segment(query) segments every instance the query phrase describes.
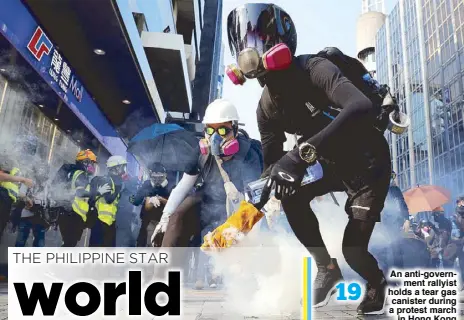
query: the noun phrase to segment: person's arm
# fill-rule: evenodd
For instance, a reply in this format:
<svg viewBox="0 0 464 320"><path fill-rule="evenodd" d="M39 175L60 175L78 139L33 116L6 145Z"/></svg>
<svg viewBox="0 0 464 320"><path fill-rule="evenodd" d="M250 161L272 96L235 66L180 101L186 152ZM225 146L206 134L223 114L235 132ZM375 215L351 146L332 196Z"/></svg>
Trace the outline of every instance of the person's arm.
<svg viewBox="0 0 464 320"><path fill-rule="evenodd" d="M0 182L7 182L20 183L24 184L28 187L32 187L34 184L34 182L30 179L28 179L24 177L17 176L13 176L9 174L2 171L0 171Z"/></svg>
<svg viewBox="0 0 464 320"><path fill-rule="evenodd" d="M106 203L110 204L114 202L119 195L122 189L122 187L117 185L115 187L115 191L112 193L113 192L109 192L103 195L104 199L105 199ZM111 180L111 177L110 179L107 180ZM112 182L110 181L109 181L110 183Z"/></svg>
<svg viewBox="0 0 464 320"><path fill-rule="evenodd" d="M326 150L330 147L333 137L336 139L342 134L346 132L347 127L354 128L353 123L356 123L356 129L359 136L367 133L367 128L371 129L374 118L374 107L371 101L342 74L338 67L328 60L321 58L309 59L307 64L306 69L310 76L312 84L323 91L334 106L340 108L340 112L334 120L322 130L310 138L307 142L314 146L318 150Z"/></svg>
<svg viewBox="0 0 464 320"><path fill-rule="evenodd" d="M82 198L86 197L90 197L90 192L88 191L86 191L87 185L89 184L87 176L83 173L81 174L80 174L76 180L75 184L76 188L75 195L78 197L82 197Z"/></svg>
<svg viewBox="0 0 464 320"><path fill-rule="evenodd" d="M272 110L273 106L266 105L273 103L268 99L261 98L257 111L257 118L258 128L260 133L263 152L264 164L264 172L270 171L268 169L284 155L283 144L286 140L285 134L281 124L279 123L278 119L270 119L263 110L268 108Z"/></svg>
<svg viewBox="0 0 464 320"><path fill-rule="evenodd" d="M187 196L189 192L193 189L198 178L198 175L191 175L184 173L183 177L177 185L172 191L167 202L165 207L163 211L163 216L170 217L168 216L172 215L177 208Z"/></svg>
<svg viewBox="0 0 464 320"><path fill-rule="evenodd" d="M132 198L131 202L134 206L138 206L141 205L146 197L149 196L149 193L152 188L151 184L149 180L148 180L143 183L143 184L137 191L133 198Z"/></svg>

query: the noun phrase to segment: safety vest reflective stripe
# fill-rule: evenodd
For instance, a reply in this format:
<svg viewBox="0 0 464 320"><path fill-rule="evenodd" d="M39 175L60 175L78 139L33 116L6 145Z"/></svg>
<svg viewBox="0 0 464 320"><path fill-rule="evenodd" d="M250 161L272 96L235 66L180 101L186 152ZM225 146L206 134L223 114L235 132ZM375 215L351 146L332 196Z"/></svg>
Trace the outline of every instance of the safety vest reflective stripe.
<svg viewBox="0 0 464 320"><path fill-rule="evenodd" d="M72 204L73 211L78 214L82 218L85 223L87 219L87 214L89 210L88 198L83 198L75 196L73 201ZM81 170L77 170L73 175L71 186L72 190L75 190L83 188L82 187L76 188L76 182L79 176L85 172ZM90 191L90 185L87 185L85 188L86 191Z"/></svg>
<svg viewBox="0 0 464 320"><path fill-rule="evenodd" d="M76 189L76 185L75 184L79 176L85 172L81 170L76 170L74 174L73 173L73 177L71 183L71 187L74 191Z"/></svg>
<svg viewBox="0 0 464 320"><path fill-rule="evenodd" d="M97 200L96 205L99 220L100 220L108 225L112 225L114 223L116 214L117 212L117 206L119 201L120 195L118 195L114 201L110 204L106 203L104 197L101 197ZM112 188L111 192L113 195L116 190L115 189L114 180L111 180L112 184Z"/></svg>
<svg viewBox="0 0 464 320"><path fill-rule="evenodd" d="M13 202L16 202L19 194L19 187L20 183L8 182L2 182L1 181L0 186L6 189L10 198L11 198ZM19 168L14 168L10 171L10 175L12 176L16 176L18 175L20 171Z"/></svg>

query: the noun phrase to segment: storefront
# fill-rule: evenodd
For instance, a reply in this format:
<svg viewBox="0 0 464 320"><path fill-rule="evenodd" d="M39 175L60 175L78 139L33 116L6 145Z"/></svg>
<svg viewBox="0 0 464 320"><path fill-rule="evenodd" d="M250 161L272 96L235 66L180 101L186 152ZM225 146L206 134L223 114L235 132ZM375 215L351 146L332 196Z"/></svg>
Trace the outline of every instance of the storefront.
<svg viewBox="0 0 464 320"><path fill-rule="evenodd" d="M60 51L59 44L53 43L44 30L36 21L27 8L18 0L10 0L2 6L0 13L0 144L4 150L20 144L22 140L29 136L36 136L38 141L37 154L53 168L58 168L63 162L73 162L77 151L84 148L90 148L98 155L100 164L104 164L106 159L112 154L126 155L126 145L102 112L72 66ZM135 174L139 171L136 161L130 156L130 170Z"/></svg>

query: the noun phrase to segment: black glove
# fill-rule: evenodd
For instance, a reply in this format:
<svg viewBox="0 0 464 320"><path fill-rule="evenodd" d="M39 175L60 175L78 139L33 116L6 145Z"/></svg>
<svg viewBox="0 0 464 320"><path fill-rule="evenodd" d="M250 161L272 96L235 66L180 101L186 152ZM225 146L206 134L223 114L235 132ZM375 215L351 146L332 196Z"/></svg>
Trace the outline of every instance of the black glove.
<svg viewBox="0 0 464 320"><path fill-rule="evenodd" d="M273 166L267 182L262 191L260 202L259 204L264 206L269 199L271 191L275 186L275 197L279 200L295 193L297 189L301 186L301 182L304 175L309 164L300 158L298 149L294 149L285 155L277 162Z"/></svg>

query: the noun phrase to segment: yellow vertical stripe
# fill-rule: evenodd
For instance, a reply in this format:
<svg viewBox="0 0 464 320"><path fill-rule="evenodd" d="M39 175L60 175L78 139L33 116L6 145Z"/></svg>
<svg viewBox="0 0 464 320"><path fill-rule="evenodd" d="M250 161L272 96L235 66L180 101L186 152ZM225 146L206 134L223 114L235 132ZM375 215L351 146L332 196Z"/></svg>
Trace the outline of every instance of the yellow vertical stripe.
<svg viewBox="0 0 464 320"><path fill-rule="evenodd" d="M303 320L309 320L308 317L308 271L307 273L308 267L308 260L305 256L303 259Z"/></svg>

